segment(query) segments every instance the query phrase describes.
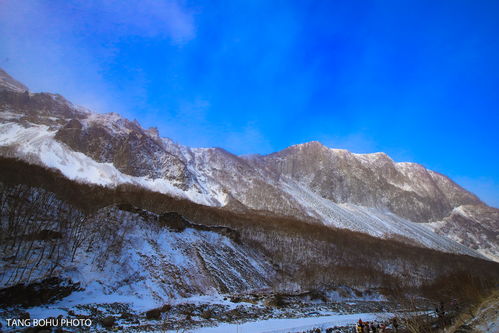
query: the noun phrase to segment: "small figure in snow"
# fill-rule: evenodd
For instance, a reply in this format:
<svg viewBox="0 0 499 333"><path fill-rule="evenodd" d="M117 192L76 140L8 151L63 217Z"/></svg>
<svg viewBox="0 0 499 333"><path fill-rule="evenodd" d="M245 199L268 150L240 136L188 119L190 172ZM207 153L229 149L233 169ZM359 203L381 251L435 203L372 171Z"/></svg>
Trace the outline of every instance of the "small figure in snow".
<svg viewBox="0 0 499 333"><path fill-rule="evenodd" d="M394 332L398 332L398 327L399 325L396 317L395 316L392 320L392 324L394 331Z"/></svg>
<svg viewBox="0 0 499 333"><path fill-rule="evenodd" d="M445 302L441 301L439 307L437 308L438 322L439 327L443 328L445 325L445 312L444 303Z"/></svg>
<svg viewBox="0 0 499 333"><path fill-rule="evenodd" d="M364 324L360 318L359 320L356 327L357 329L357 333L362 333L364 332L363 327L364 329Z"/></svg>

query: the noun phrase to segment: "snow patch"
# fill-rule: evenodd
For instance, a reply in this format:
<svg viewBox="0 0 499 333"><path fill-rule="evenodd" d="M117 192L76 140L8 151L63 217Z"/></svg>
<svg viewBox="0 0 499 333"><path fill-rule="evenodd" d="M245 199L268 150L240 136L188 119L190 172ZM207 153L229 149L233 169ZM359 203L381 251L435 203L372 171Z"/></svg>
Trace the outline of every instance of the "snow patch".
<svg viewBox="0 0 499 333"><path fill-rule="evenodd" d="M56 132L45 125L33 125L27 128L15 123L0 124L0 146L15 148L20 157L30 160L34 157L40 161L42 165L60 170L64 175L70 179L82 182L112 187L127 183L142 186L150 190L179 197L188 199L194 202L206 205L223 205L228 198L222 192L214 196L196 191L192 188L184 191L165 179L153 179L146 177L136 177L124 174L111 163L99 163L82 153L73 151L64 144L54 139Z"/></svg>

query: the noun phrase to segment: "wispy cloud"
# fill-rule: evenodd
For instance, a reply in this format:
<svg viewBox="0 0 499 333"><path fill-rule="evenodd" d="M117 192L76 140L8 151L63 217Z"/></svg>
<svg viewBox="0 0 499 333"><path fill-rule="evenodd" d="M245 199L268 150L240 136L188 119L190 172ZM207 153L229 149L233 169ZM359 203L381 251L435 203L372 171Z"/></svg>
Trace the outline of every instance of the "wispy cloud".
<svg viewBox="0 0 499 333"><path fill-rule="evenodd" d="M92 15L93 19L91 23L98 29L120 36L138 35L148 37L156 37L160 36L173 39L176 43L183 43L195 37L195 27L192 13L182 6L178 1L168 0L159 1L155 0L134 0L130 1L110 0L105 1L83 1L79 2L74 6L73 10L78 11L86 11L88 15Z"/></svg>
<svg viewBox="0 0 499 333"><path fill-rule="evenodd" d="M34 91L48 91L61 93L74 102L85 105L99 112L117 111L122 113L130 101L123 101L120 97L120 88L110 83L105 76L108 65L114 62L119 49L115 45L124 39L133 37L148 38L153 37L167 39L171 45L182 45L195 37L195 28L193 14L178 2L169 0L161 1L146 0L122 1L111 0L97 1L71 1L55 4L51 2L36 0L17 1L13 0L2 0L0 4L0 65L21 81L25 83ZM133 76L135 93L139 95L145 93L140 89L141 80L140 71L129 70ZM95 33L105 37L97 43L93 37Z"/></svg>
<svg viewBox="0 0 499 333"><path fill-rule="evenodd" d="M171 138L182 144L194 147L221 147L236 155L258 153L266 152L267 153L273 152L273 147L268 139L262 132L254 121L247 122L243 127L235 126L227 122L223 123L214 122L210 121L211 105L207 100L201 98L197 98L191 101L183 101L179 103L179 107L174 110L158 110L155 112L150 112L142 118L142 125L146 127L150 126L154 126L159 128L161 136Z"/></svg>
<svg viewBox="0 0 499 333"><path fill-rule="evenodd" d="M242 154L263 153L261 152L269 153L273 151L273 148L269 140L263 134L254 123L247 123L242 131L238 131L230 132L223 138L224 146L229 150L234 153L238 154Z"/></svg>

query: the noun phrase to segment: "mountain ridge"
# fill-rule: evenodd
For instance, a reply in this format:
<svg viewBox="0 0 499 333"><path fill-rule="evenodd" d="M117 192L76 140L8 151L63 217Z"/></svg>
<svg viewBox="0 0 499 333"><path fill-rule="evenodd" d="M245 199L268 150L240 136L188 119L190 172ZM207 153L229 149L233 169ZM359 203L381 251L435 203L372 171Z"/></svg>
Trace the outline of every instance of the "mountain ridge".
<svg viewBox="0 0 499 333"><path fill-rule="evenodd" d="M424 245L452 252L451 245L440 246L442 230L453 230L454 240L470 247L478 244L475 248L494 260L499 258L496 237L498 231L496 225L486 226L490 233L485 241L480 238L464 240L456 235L462 232L449 228L434 228L426 223L444 221L460 206L486 206L483 202L447 177L417 164L405 162L394 162L386 153L357 154L341 149L329 148L316 141L291 146L275 153L240 157L220 148L191 148L161 137L156 128L144 129L135 121L131 121L115 113L98 114L74 105L59 95L46 93L32 93L12 87L8 80L0 78L0 102L1 112L0 143L5 157L11 155L34 161L61 170L67 177L112 186L129 182L157 191L180 196L207 205L266 211L279 215L318 220L326 225L364 232L380 237L389 237L393 234L409 237ZM471 224L481 218L473 218Z"/></svg>

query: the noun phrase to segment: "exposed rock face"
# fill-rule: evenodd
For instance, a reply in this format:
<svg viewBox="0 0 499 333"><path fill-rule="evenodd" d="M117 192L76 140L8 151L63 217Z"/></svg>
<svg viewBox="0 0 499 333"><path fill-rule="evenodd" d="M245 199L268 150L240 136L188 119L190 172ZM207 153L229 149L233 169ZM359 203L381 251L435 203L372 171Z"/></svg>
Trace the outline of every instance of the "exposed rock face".
<svg viewBox="0 0 499 333"><path fill-rule="evenodd" d="M457 241L477 249L485 246L483 253L493 258L499 247L493 231L499 223L496 209L487 207L493 213L483 215L480 208L470 208L472 218L466 223L452 211L461 206L486 207L477 197L442 175L414 163L396 163L384 153L354 154L344 150L328 148L317 142L296 145L269 155L240 157L218 148L190 148L160 137L157 129L144 129L135 121L130 121L114 113L96 114L72 104L59 95L44 93L31 93L4 72L0 72L0 152L5 155L15 156L58 169L69 178L111 186L123 183L132 183L152 190L184 197L196 202L241 211L249 209L269 212L273 214L311 220L338 228L347 228L380 237L404 236L430 247L451 251L459 248L452 245L437 245L440 241L425 227L410 225L411 222L428 222L445 221L447 228L454 228L453 234L472 232L473 237L453 237ZM477 231L488 236L478 236ZM446 232L434 229L442 235Z"/></svg>
<svg viewBox="0 0 499 333"><path fill-rule="evenodd" d="M477 197L461 188L444 176L426 169L420 165L413 163L396 163L384 153L364 154L354 154L344 150L330 149L317 142L312 142L290 147L280 152L251 159L254 164L267 170L277 178L290 178L303 184L322 197L337 203L351 203L363 206L372 207L386 208L400 216L416 221L433 221L441 219L448 215L455 206L466 204L477 204L481 202Z"/></svg>
<svg viewBox="0 0 499 333"><path fill-rule="evenodd" d="M128 121L113 113L107 116L93 115L81 120L72 119L64 126L57 131L55 138L71 147L75 151L82 152L96 161L104 163L111 163L119 170L126 174L139 177L164 178L172 181L181 188L186 189L189 182L189 176L185 164L177 157L165 151L160 140L143 130L138 123Z"/></svg>
<svg viewBox="0 0 499 333"><path fill-rule="evenodd" d="M189 226L189 222L185 219L179 214L175 212L170 212L168 213L164 213L160 215L159 216L158 221L161 227L166 227L174 231L180 232L184 230Z"/></svg>
<svg viewBox="0 0 499 333"><path fill-rule="evenodd" d="M42 124L52 126L60 126L64 124L71 118L80 118L85 116L89 113L85 109L76 107L59 95L54 94L42 93L33 94L27 91L23 92L19 92L8 90L0 90L0 106L3 112L17 115L16 119L19 123L27 125L32 124Z"/></svg>
<svg viewBox="0 0 499 333"><path fill-rule="evenodd" d="M184 153L187 162L195 172L198 178L204 182L206 187L213 188L218 188L230 195L230 199L229 204L236 209L241 208L245 209L249 208L257 210L267 211L282 215L301 217L306 217L308 214L304 212L299 202L291 195L282 190L280 182L274 179L264 170L257 168L246 160L219 148L210 148L206 149L189 149L189 153Z"/></svg>

